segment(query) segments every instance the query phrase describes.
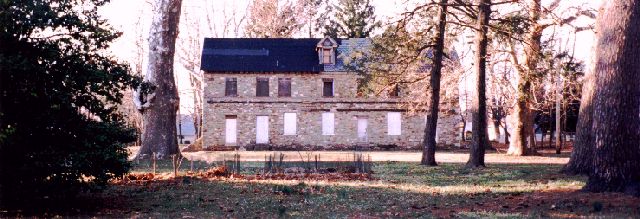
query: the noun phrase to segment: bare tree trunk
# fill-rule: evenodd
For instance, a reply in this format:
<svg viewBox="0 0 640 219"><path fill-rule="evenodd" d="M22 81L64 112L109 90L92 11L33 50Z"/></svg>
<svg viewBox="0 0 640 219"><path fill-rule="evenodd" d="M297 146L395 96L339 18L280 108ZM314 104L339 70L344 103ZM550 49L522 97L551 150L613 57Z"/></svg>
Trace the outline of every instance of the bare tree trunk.
<svg viewBox="0 0 640 219"><path fill-rule="evenodd" d="M528 150L527 154L530 155L533 153L535 153L536 147L536 141L535 122L535 111L533 110L529 110L529 115L527 123L528 123L528 134L530 142L528 145L527 152Z"/></svg>
<svg viewBox="0 0 640 219"><path fill-rule="evenodd" d="M527 0L526 2L528 6L529 18L532 22L529 28L525 41L525 61L526 70L520 73L521 75L518 86L518 91L517 100L514 109L515 116L514 139L511 143L507 154L521 156L526 155L535 154L535 149L531 145L527 146L527 139L529 131L533 126L533 124L528 122L530 115L529 111L532 92L531 89L531 78L536 70L538 63L541 50L541 39L544 28L537 22L540 20L541 10L541 0Z"/></svg>
<svg viewBox="0 0 640 219"><path fill-rule="evenodd" d="M571 156L569 161L562 171L567 174L582 175L588 174L592 167L591 162L593 158L593 153L594 149L593 145L595 140L593 135L590 129L593 127L593 99L596 91L595 84L596 86L595 74L591 70L586 72L583 86L577 125L576 130L576 135ZM556 139L562 145L561 132L558 132L556 138ZM558 117L556 121L560 120Z"/></svg>
<svg viewBox="0 0 640 219"><path fill-rule="evenodd" d="M518 98L518 99L514 107L513 126L513 137L510 142L509 147L507 154L512 155L521 156L526 155L527 139L528 134L526 121L528 117L527 114L528 105L527 102ZM523 90L518 92L524 92Z"/></svg>
<svg viewBox="0 0 640 219"><path fill-rule="evenodd" d="M593 169L591 169L585 190L595 192L623 192L640 197L640 142L640 87L638 83L640 79L640 63L637 56L640 52L640 0L613 0L604 2L596 22L597 38L595 76L596 91L593 97L593 119L591 128L580 132L591 131L595 139L594 144Z"/></svg>
<svg viewBox="0 0 640 219"><path fill-rule="evenodd" d="M181 10L182 0L156 0L154 7L154 14L150 32L149 51L149 61L146 80L155 87L153 94L147 101L149 105L143 110L144 126L143 141L138 156L155 154L158 158L167 158L171 155L179 154L176 129L176 112L179 107L179 98L177 88L174 79L173 69L174 65L175 44L178 32L178 27Z"/></svg>
<svg viewBox="0 0 640 219"><path fill-rule="evenodd" d="M491 10L491 0L479 0L477 20L477 26L475 43L476 45L475 69L477 78L476 85L476 98L473 99L473 103L471 109L473 121L472 125L473 135L471 147L470 156L466 166L472 168L485 166L484 160L485 150L488 146L487 122L486 91L486 60L488 40L487 36L488 26Z"/></svg>
<svg viewBox="0 0 640 219"><path fill-rule="evenodd" d="M433 61L433 66L431 69L430 88L429 86L430 96L429 105L430 111L428 112L424 137L424 145L421 163L422 165L437 166L435 159L436 142L435 138L437 127L440 97L440 84L442 63L444 48L444 37L446 29L447 0L440 0L439 22L435 42L434 56Z"/></svg>

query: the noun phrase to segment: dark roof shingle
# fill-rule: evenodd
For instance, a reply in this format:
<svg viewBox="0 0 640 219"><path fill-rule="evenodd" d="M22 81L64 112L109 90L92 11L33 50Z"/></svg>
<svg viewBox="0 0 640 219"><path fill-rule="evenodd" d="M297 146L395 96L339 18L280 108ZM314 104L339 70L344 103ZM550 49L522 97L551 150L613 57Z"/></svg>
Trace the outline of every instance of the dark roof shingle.
<svg viewBox="0 0 640 219"><path fill-rule="evenodd" d="M201 69L206 72L305 72L319 72L323 71L323 65L319 64L318 55L316 51L316 44L322 39L301 39L279 38L263 38L259 39L253 38L206 38L204 41L201 63Z"/></svg>

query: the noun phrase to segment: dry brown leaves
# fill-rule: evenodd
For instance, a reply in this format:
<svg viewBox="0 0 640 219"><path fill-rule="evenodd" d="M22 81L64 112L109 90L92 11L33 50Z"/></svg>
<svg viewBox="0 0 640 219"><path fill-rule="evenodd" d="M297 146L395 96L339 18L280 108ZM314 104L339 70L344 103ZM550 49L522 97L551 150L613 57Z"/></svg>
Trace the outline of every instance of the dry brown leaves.
<svg viewBox="0 0 640 219"><path fill-rule="evenodd" d="M273 174L259 175L261 174L245 176L245 179L252 180L307 180L330 181L370 181L375 179L371 174L357 173L332 173L320 174L316 173L296 174L284 174L281 173L277 174Z"/></svg>
<svg viewBox="0 0 640 219"><path fill-rule="evenodd" d="M371 174L361 173L287 173L267 174L245 175L231 173L227 168L223 166L213 167L205 171L194 172L188 171L182 176L177 178L187 177L210 180L226 180L230 179L251 180L301 180L334 181L367 181L376 180ZM160 181L169 181L178 179L171 174L136 173L129 173L124 178L111 181L114 184L139 184L147 182Z"/></svg>

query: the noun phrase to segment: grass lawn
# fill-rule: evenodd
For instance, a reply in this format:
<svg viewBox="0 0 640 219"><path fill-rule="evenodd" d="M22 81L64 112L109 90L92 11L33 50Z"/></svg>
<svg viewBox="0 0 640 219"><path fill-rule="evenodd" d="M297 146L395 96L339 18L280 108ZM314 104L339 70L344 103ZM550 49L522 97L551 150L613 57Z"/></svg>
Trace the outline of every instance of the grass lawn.
<svg viewBox="0 0 640 219"><path fill-rule="evenodd" d="M561 164L520 164L514 163L488 164L487 168L470 170L463 167L464 163L442 163L437 167L424 167L415 162L373 162L374 180L364 181L267 180L224 179L208 179L184 177L114 184L102 193L84 194L78 203L67 203L68 209L58 209L51 211L43 216L57 216L159 218L207 218L211 217L254 218L272 218L276 217L295 218L356 218L401 217L422 218L443 217L478 218L581 217L627 218L640 216L640 199L617 193L596 194L578 192L587 178L558 174ZM241 163L243 174L254 174L261 169L263 162L250 161ZM158 162L157 171L161 177L171 175L172 169L170 161ZM133 173L150 172L149 162L134 163ZM212 165L198 160L192 164L195 171L206 169ZM182 174L191 168L191 162L185 160L181 169Z"/></svg>

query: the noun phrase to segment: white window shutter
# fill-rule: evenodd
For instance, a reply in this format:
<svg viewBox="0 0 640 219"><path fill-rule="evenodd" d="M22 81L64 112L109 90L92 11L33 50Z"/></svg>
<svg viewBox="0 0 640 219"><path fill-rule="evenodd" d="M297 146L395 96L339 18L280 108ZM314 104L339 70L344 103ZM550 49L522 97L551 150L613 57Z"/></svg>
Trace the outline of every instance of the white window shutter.
<svg viewBox="0 0 640 219"><path fill-rule="evenodd" d="M334 113L322 113L322 134L325 135L334 135Z"/></svg>
<svg viewBox="0 0 640 219"><path fill-rule="evenodd" d="M387 131L388 135L401 135L401 113L399 112L388 112L387 116L387 120L388 124L387 126L388 130Z"/></svg>
<svg viewBox="0 0 640 219"><path fill-rule="evenodd" d="M297 131L297 118L296 113L284 113L284 135L296 135Z"/></svg>

